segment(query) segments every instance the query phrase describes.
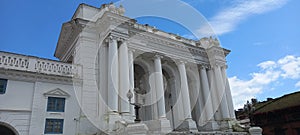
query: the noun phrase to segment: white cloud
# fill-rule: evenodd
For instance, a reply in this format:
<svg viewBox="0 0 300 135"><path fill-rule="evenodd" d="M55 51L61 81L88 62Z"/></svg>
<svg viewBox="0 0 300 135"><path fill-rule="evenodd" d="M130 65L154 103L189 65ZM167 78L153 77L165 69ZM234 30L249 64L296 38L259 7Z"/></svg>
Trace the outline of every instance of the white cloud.
<svg viewBox="0 0 300 135"><path fill-rule="evenodd" d="M243 104L245 104L247 100L251 100L250 99L255 97L255 95L259 94L261 92L261 88L259 87L253 87L253 83L252 85L249 81L240 80L236 76L229 78L229 80L230 86L232 90L232 94L234 103L234 105L236 109L244 107L243 106Z"/></svg>
<svg viewBox="0 0 300 135"><path fill-rule="evenodd" d="M263 69L271 68L275 68L276 67L276 63L273 61L265 61L267 62L263 62L257 65Z"/></svg>
<svg viewBox="0 0 300 135"><path fill-rule="evenodd" d="M256 72L250 74L251 78L252 79L246 80L242 80L237 77L238 76L230 77L229 80L230 86L232 90L232 94L236 110L238 108L239 108L243 107L243 103L244 105L248 99L249 100L259 94L270 88L271 83L278 83L278 81L282 81L282 79L300 79L300 57L292 56L293 55L289 55L282 58L277 61L266 61L261 63L257 65L260 69L260 71ZM300 87L300 81L298 81L295 85L295 87Z"/></svg>
<svg viewBox="0 0 300 135"><path fill-rule="evenodd" d="M285 73L281 75L285 78L297 79L300 78L300 57L291 56L290 54L290 56L286 56L286 57L279 60L278 63L280 64L281 68L284 72Z"/></svg>
<svg viewBox="0 0 300 135"><path fill-rule="evenodd" d="M232 95L234 100L235 106L235 108L239 108L243 107L243 104L245 104L247 100L251 100L250 99L255 97L257 94L261 93L266 86L275 81L280 77L280 73L279 71L275 71L271 69L267 69L262 72L254 73L251 74L252 79L248 80L244 80L238 79L235 75L234 77L230 77L229 80L230 86L232 90Z"/></svg>
<svg viewBox="0 0 300 135"><path fill-rule="evenodd" d="M212 35L211 31L211 27L211 25L214 30L215 35L220 35L233 31L236 27L241 21L246 19L252 15L261 14L281 7L286 4L288 0L245 0L243 1L238 1L230 7L216 14L216 16L215 16L210 19L209 18L210 25L203 26L199 29L197 31L198 34L202 36L203 35Z"/></svg>

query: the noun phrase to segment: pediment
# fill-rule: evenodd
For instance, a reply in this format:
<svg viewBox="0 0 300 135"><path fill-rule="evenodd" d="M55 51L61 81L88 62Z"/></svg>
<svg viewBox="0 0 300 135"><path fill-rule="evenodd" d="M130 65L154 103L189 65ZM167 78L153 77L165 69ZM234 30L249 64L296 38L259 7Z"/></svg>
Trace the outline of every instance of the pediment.
<svg viewBox="0 0 300 135"><path fill-rule="evenodd" d="M70 95L66 92L58 88L56 88L56 89L48 91L49 92L44 93L44 96L49 97L49 96L60 97L70 97Z"/></svg>

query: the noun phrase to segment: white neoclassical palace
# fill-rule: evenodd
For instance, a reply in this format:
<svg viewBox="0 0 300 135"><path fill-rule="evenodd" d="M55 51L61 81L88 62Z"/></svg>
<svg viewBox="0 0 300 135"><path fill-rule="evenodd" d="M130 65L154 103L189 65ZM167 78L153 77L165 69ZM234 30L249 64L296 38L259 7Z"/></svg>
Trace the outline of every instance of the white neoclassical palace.
<svg viewBox="0 0 300 135"><path fill-rule="evenodd" d="M220 47L218 40L210 38L203 38L197 41L184 38L174 34L167 33L150 26L138 24L135 20L123 15L125 11L123 7L116 7L112 4L106 4L99 8L81 4L77 9L71 20L63 24L55 53L59 61L5 52L0 52L0 134L11 135L45 135L50 134L61 135L132 134L198 133L215 134L247 134L243 132L234 132L233 123L235 116L231 94L226 73L227 67L225 57L230 51Z"/></svg>

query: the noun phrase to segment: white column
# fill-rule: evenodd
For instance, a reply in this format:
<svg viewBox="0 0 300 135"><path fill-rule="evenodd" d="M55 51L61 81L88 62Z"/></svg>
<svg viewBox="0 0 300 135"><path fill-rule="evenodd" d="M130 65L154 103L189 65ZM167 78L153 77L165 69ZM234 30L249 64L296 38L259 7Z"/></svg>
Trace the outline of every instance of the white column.
<svg viewBox="0 0 300 135"><path fill-rule="evenodd" d="M119 83L118 76L119 71L118 70L118 46L116 38L110 37L109 46L109 50L108 67L108 103L109 111L112 112L117 112L118 110L118 92L119 86L118 88Z"/></svg>
<svg viewBox="0 0 300 135"><path fill-rule="evenodd" d="M152 104L152 116L151 114L153 120L154 119L159 119L159 114L158 110L159 106L158 107L159 102L157 101L161 100L159 98L161 97L160 94L157 93L161 93L156 90L158 89L154 89L158 86L156 86L157 82L156 84L157 79L156 78L156 74L153 76L149 76L149 82L151 83L155 82L154 83L155 88L153 89L151 89L151 90L147 97L145 97L150 99L149 102L150 103ZM148 101L147 99L146 101Z"/></svg>
<svg viewBox="0 0 300 135"><path fill-rule="evenodd" d="M208 73L209 87L211 91L211 95L213 108L214 116L215 120L219 121L222 118L221 113L219 109L220 102L221 102L219 98L217 93L216 84L215 84L216 82L214 76L214 72L210 67L207 72Z"/></svg>
<svg viewBox="0 0 300 135"><path fill-rule="evenodd" d="M165 106L164 91L163 78L161 62L161 56L156 55L154 60L155 70L155 75L156 89L157 93L156 93L157 95L156 96L158 100L159 98L158 103L158 114L160 118L166 117Z"/></svg>
<svg viewBox="0 0 300 135"><path fill-rule="evenodd" d="M203 119L208 121L210 120L214 120L214 116L212 104L211 92L210 92L208 79L207 74L206 68L205 66L201 66L200 72L200 76L203 95L203 100L202 100L204 104L204 108L203 108L205 112L206 116L206 119ZM201 117L203 117L202 115Z"/></svg>
<svg viewBox="0 0 300 135"><path fill-rule="evenodd" d="M178 67L180 75L181 88L181 92L183 104L184 114L184 118L187 119L192 118L191 115L191 111L189 91L187 78L185 65L184 62L179 62L178 65Z"/></svg>
<svg viewBox="0 0 300 135"><path fill-rule="evenodd" d="M135 102L135 98L134 85L134 63L133 50L129 50L129 55L128 53L129 57L128 59L129 63L129 83L130 81L129 85L130 83L129 88L130 90L133 94L133 98L132 96L131 102L133 103ZM130 112L132 116L135 116L134 107L133 105L130 105Z"/></svg>
<svg viewBox="0 0 300 135"><path fill-rule="evenodd" d="M119 106L120 107L119 109L121 113L129 113L129 105L127 95L128 90L129 92L129 73L128 56L128 49L126 41L123 41L119 48L119 84L119 95L120 93Z"/></svg>
<svg viewBox="0 0 300 135"><path fill-rule="evenodd" d="M223 119L229 119L230 117L228 109L228 107L225 90L225 86L223 82L221 70L219 65L215 65L214 70L217 86L217 91L219 99L221 100L220 105L222 116Z"/></svg>
<svg viewBox="0 0 300 135"><path fill-rule="evenodd" d="M225 84L226 100L227 98L228 107L230 115L230 118L235 119L235 115L233 103L231 92L228 79L226 72L226 70L227 66L223 66L225 67L222 67L223 80L224 80Z"/></svg>

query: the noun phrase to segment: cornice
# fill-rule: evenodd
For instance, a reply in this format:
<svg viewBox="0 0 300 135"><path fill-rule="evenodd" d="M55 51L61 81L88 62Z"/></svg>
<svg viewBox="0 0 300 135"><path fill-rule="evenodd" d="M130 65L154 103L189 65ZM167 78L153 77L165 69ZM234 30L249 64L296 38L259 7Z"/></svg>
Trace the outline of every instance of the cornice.
<svg viewBox="0 0 300 135"><path fill-rule="evenodd" d="M225 58L226 55L229 54L230 50L225 49L220 47L214 46L213 46L209 48L208 47L207 52L213 55L221 56Z"/></svg>
<svg viewBox="0 0 300 135"><path fill-rule="evenodd" d="M165 46L161 47L157 47L162 45L160 44L153 44L155 43L148 44L144 44L144 45L138 42L129 42L128 45L129 48L133 48L137 51L135 53L143 54L144 53L159 53L164 55L162 56L168 57L172 59L181 59L181 60L196 64L198 64L209 63L208 58L209 57L196 56L192 56L192 55L186 48L185 50L183 49L181 50L174 47Z"/></svg>
<svg viewBox="0 0 300 135"><path fill-rule="evenodd" d="M66 52L71 46L74 42L74 41L79 34L82 30L84 28L84 24L81 22L85 20L75 19L63 24L63 26L62 26L59 38L56 49L54 55L56 57L60 59L62 59L66 53Z"/></svg>
<svg viewBox="0 0 300 135"><path fill-rule="evenodd" d="M73 80L72 77L61 76L57 75L52 75L41 73L25 71L21 71L9 69L6 69L0 68L0 78L5 78L5 79L21 81L34 82L46 82L51 83L64 84L71 85L73 84Z"/></svg>
<svg viewBox="0 0 300 135"><path fill-rule="evenodd" d="M136 37L141 39L145 39L148 43L154 43L164 45L171 47L174 47L183 51L189 51L191 54L200 56L205 57L207 57L207 54L204 48L191 45L178 41L172 39L148 32L139 32L135 30L130 30L129 33L130 37Z"/></svg>

